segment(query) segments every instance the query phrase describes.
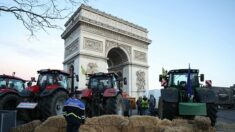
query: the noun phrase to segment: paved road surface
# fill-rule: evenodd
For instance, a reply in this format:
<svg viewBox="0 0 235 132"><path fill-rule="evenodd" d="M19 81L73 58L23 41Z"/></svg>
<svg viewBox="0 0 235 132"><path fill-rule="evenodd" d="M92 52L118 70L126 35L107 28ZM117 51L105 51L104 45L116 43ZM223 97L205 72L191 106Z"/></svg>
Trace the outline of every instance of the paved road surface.
<svg viewBox="0 0 235 132"><path fill-rule="evenodd" d="M219 132L235 132L235 109L231 110L231 109L229 110L219 110L217 114L217 122L215 128L216 126L216 131Z"/></svg>

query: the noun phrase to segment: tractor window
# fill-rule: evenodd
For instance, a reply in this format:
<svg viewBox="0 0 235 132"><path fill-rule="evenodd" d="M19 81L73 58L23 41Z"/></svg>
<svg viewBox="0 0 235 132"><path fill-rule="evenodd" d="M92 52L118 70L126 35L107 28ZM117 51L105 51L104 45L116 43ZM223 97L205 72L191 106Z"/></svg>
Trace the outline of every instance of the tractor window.
<svg viewBox="0 0 235 132"><path fill-rule="evenodd" d="M102 86L100 87L107 88L111 88L112 86L111 82L111 78L109 77L93 77L95 78L90 78L90 87L92 88L96 88Z"/></svg>
<svg viewBox="0 0 235 132"><path fill-rule="evenodd" d="M39 84L38 84L40 88L45 88L47 83L47 75L45 74L41 74L43 75L40 75L38 80Z"/></svg>
<svg viewBox="0 0 235 132"><path fill-rule="evenodd" d="M170 77L169 82L170 86L181 86L185 87L187 85L188 77L188 73L173 73L175 74L171 74ZM190 74L190 78L192 85L193 86L198 86L198 74L196 73L192 73Z"/></svg>
<svg viewBox="0 0 235 132"><path fill-rule="evenodd" d="M0 88L5 88L7 86L6 81L4 78L0 78Z"/></svg>
<svg viewBox="0 0 235 132"><path fill-rule="evenodd" d="M57 83L64 88L66 88L67 90L68 86L68 80L67 82L68 78L62 74L59 74L56 78L56 83Z"/></svg>
<svg viewBox="0 0 235 132"><path fill-rule="evenodd" d="M24 82L20 80L12 79L5 78L1 78L0 81L0 87L3 88L10 88L15 89L19 91L22 91L24 88Z"/></svg>
<svg viewBox="0 0 235 132"><path fill-rule="evenodd" d="M23 90L24 88L24 82L20 80L11 79L9 82L10 89L11 88L18 90L19 92Z"/></svg>

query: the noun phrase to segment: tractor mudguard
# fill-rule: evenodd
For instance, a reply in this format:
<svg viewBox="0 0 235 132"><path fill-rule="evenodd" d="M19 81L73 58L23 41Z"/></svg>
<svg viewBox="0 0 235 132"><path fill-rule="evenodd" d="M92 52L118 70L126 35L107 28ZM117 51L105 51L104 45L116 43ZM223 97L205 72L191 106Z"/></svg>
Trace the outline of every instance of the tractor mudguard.
<svg viewBox="0 0 235 132"><path fill-rule="evenodd" d="M216 99L216 95L215 94L211 89L205 88L196 88L195 91L196 91L196 95L195 95L198 100L202 103L215 103Z"/></svg>
<svg viewBox="0 0 235 132"><path fill-rule="evenodd" d="M115 97L119 92L120 91L114 88L108 88L110 89L106 89L104 92L103 96L106 97Z"/></svg>
<svg viewBox="0 0 235 132"><path fill-rule="evenodd" d="M15 90L9 89L0 89L0 97L5 95L9 93L17 94L18 96L18 94Z"/></svg>
<svg viewBox="0 0 235 132"><path fill-rule="evenodd" d="M89 88L82 90L82 98L90 98L92 95L92 89L87 89Z"/></svg>
<svg viewBox="0 0 235 132"><path fill-rule="evenodd" d="M68 95L68 91L66 89L62 88L57 88L55 89L45 89L40 95L40 97L48 96L53 94L54 93L58 91L65 91Z"/></svg>
<svg viewBox="0 0 235 132"><path fill-rule="evenodd" d="M166 89L161 89L161 96L164 101L173 103L177 103L179 98L179 94L177 89L175 88L164 88Z"/></svg>

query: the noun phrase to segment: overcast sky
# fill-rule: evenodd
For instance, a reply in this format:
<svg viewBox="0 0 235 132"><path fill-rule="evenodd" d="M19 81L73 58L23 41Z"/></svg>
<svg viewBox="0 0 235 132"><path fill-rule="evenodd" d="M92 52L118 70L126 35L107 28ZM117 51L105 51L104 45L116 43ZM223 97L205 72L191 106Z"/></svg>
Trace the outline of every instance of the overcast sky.
<svg viewBox="0 0 235 132"><path fill-rule="evenodd" d="M147 28L149 32L148 37L153 41L149 47L149 53L148 57L149 65L149 81L150 89L159 88L158 76L161 72L162 67L169 70L176 68L188 68L189 62L192 68L200 69L201 73L205 73L205 79L212 80L213 85L222 86L230 86L235 83L235 8L235 0L150 0L146 1L134 0L90 0L87 4L100 10L131 22ZM37 76L36 71L40 69L49 68L63 69L64 43L60 36L63 30L48 30L48 33L42 32L37 32L37 38L29 39L29 33L13 16L2 13L0 16L0 54L1 58L0 67L0 74L11 74L14 70L18 76L28 79L32 76ZM62 27L66 20L59 21Z"/></svg>

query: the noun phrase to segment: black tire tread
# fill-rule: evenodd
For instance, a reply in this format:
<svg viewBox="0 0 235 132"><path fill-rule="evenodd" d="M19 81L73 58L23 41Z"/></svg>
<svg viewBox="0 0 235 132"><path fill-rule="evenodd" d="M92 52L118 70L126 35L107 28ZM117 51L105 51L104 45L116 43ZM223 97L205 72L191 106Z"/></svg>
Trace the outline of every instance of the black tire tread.
<svg viewBox="0 0 235 132"><path fill-rule="evenodd" d="M41 102L39 103L41 104L40 107L41 105L42 118L45 119L50 116L56 115L56 112L54 108L55 108L55 105L58 98L63 97L66 99L68 98L68 96L66 92L62 91L59 91L49 96L43 98Z"/></svg>

